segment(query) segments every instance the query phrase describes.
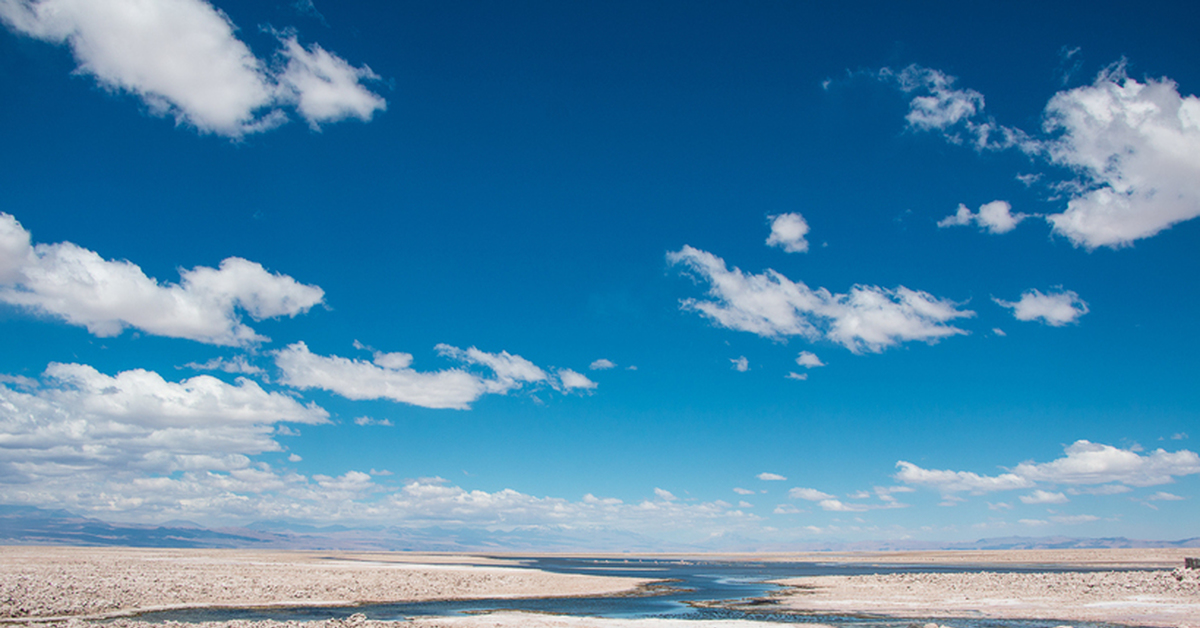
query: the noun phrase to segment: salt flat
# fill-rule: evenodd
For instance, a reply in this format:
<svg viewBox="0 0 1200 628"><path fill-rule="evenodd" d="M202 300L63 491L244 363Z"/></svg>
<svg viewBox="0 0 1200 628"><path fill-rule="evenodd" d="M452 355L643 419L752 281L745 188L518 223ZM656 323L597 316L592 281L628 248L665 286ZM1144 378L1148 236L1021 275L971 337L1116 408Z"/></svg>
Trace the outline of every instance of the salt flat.
<svg viewBox="0 0 1200 628"><path fill-rule="evenodd" d="M84 621L170 608L342 605L446 599L607 595L629 593L650 580L550 573L516 567L502 558L444 554L42 547L0 547L0 623L83 627ZM781 582L791 587L776 596L779 608L813 614L861 614L914 618L990 617L1104 622L1143 626L1200 628L1200 571L1177 568L1193 550L1041 550L1037 551L867 553L843 554L705 555L706 560L766 560L1009 567L1074 566L1131 570L1078 573L931 573L793 578ZM636 620L568 617L519 613L495 613L471 616L422 618L412 622L371 621L362 616L304 623L305 628L736 628L771 625L746 621ZM238 621L203 623L196 628L295 628L296 622ZM108 625L117 628L148 628L156 625L120 618Z"/></svg>

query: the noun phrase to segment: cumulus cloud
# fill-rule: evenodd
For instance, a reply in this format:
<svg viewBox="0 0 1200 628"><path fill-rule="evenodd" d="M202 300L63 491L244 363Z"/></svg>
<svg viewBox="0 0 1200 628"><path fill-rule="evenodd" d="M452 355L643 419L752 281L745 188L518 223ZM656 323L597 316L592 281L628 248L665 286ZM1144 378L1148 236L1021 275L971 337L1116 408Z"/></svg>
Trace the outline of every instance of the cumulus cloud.
<svg viewBox="0 0 1200 628"><path fill-rule="evenodd" d="M796 359L797 364L808 369L825 366L825 365L814 353L807 351L802 351Z"/></svg>
<svg viewBox="0 0 1200 628"><path fill-rule="evenodd" d="M1137 447L1126 449L1079 440L1065 448L1065 456L1046 463L1022 462L1008 472L995 476L986 476L967 471L927 470L905 461L896 462L899 471L894 477L905 484L924 486L938 490L945 494L964 492L979 494L997 491L1035 488L1038 484L1086 486L1067 490L1073 494L1112 495L1129 491L1128 486L1142 487L1172 483L1176 477L1200 474L1200 455L1188 450L1169 452L1159 449L1144 455ZM1065 494L1038 489L1019 498L1025 503L1060 503L1067 500Z"/></svg>
<svg viewBox="0 0 1200 628"><path fill-rule="evenodd" d="M790 372L785 375L785 378L798 381L808 381L808 373L802 373Z"/></svg>
<svg viewBox="0 0 1200 628"><path fill-rule="evenodd" d="M589 366L589 370L606 370L614 368L618 365L607 359L602 359L594 360Z"/></svg>
<svg viewBox="0 0 1200 628"><path fill-rule="evenodd" d="M548 377L545 371L524 358L510 354L506 350L496 354L484 352L474 347L464 350L445 344L438 344L435 348L440 355L454 359L464 363L484 366L494 372L494 378L486 381L487 392L500 394L519 387L525 383L533 383L546 381ZM411 356L408 356L409 362L399 366L400 370L406 368L411 362Z"/></svg>
<svg viewBox="0 0 1200 628"><path fill-rule="evenodd" d="M789 253L806 252L810 246L805 238L809 231L809 226L800 213L786 213L770 217L770 224L771 232L766 242L768 246L780 247Z"/></svg>
<svg viewBox="0 0 1200 628"><path fill-rule="evenodd" d="M786 481L787 477L774 473L764 472L757 475L757 479L764 481Z"/></svg>
<svg viewBox="0 0 1200 628"><path fill-rule="evenodd" d="M831 499L835 496L810 488L796 487L789 490L789 497L796 499L819 502L823 500Z"/></svg>
<svg viewBox="0 0 1200 628"><path fill-rule="evenodd" d="M954 226L966 226L974 224L981 230L994 234L1002 234L1012 230L1029 215L1019 213L1011 214L1011 206L1007 201L997 200L981 206L977 212L973 212L963 204L959 205L956 213L938 222L937 227L944 228Z"/></svg>
<svg viewBox="0 0 1200 628"><path fill-rule="evenodd" d="M733 365L733 369L739 372L747 372L749 369L749 365L748 360L745 356L741 356L730 360Z"/></svg>
<svg viewBox="0 0 1200 628"><path fill-rule="evenodd" d="M657 498L630 504L615 498L602 498L587 494L579 502L555 497L538 497L507 488L492 492L462 488L440 478L418 478L394 484L387 480L388 472L348 470L340 475L304 475L261 463L243 464L233 469L207 465L194 466L172 475L151 475L138 471L84 473L74 468L55 474L47 467L27 473L18 484L8 477L0 485L0 502L11 504L52 505L84 514L155 523L168 519L186 519L218 525L275 518L323 523L422 526L469 526L492 529L510 529L520 526L561 526L577 530L590 527L612 527L669 537L673 536L702 538L710 534L754 528L759 518L723 502L690 502Z"/></svg>
<svg viewBox="0 0 1200 628"><path fill-rule="evenodd" d="M1143 83L1127 77L1123 63L1102 71L1091 85L1057 93L1047 104L1045 129L1059 136L1045 143L1045 153L1052 162L1071 168L1082 177L1064 212L1046 217L1056 231L1077 245L1092 249L1102 246L1117 248L1154 235L1175 224L1200 216L1200 97L1180 95L1176 83L1167 78L1150 79Z"/></svg>
<svg viewBox="0 0 1200 628"><path fill-rule="evenodd" d="M1015 474L1007 473L996 476L984 476L972 472L924 469L906 461L898 461L896 465L899 470L894 477L901 482L934 488L944 493L965 492L980 494L995 491L1029 488L1035 485L1033 481Z"/></svg>
<svg viewBox="0 0 1200 628"><path fill-rule="evenodd" d="M219 268L201 267L181 271L178 284L163 284L145 275L141 268L131 262L106 260L94 252L68 242L32 245L30 235L12 215L0 213L0 301L59 318L101 337L115 336L128 326L153 335L189 339L216 345L245 346L267 340L241 321L241 311L256 320L301 314L323 301L324 292L316 286L303 285L288 276L269 272L257 263L235 257L224 259Z"/></svg>
<svg viewBox="0 0 1200 628"><path fill-rule="evenodd" d="M736 487L732 490L736 493L740 495L751 495L756 493L755 491L738 487Z"/></svg>
<svg viewBox="0 0 1200 628"><path fill-rule="evenodd" d="M974 312L958 309L958 304L901 286L894 290L862 285L854 286L848 294L834 294L823 288L814 290L802 283L792 281L770 268L761 275L748 275L737 268L729 269L720 257L685 245L680 251L668 253L669 263L682 265L709 283L709 300L685 299L682 304L683 309L696 311L723 327L752 333L769 338L799 336L812 340L824 337L857 353L865 351L878 352L902 342L917 340L930 342L967 332L948 324L955 319L973 316Z"/></svg>
<svg viewBox="0 0 1200 628"><path fill-rule="evenodd" d="M373 362L336 356L323 356L312 353L304 342L297 342L273 353L275 362L282 372L282 384L301 389L323 389L353 400L385 399L428 408L468 409L470 404L485 394L502 394L526 382L546 380L546 373L522 358L507 353L489 354L473 348L466 351L445 345L438 345L443 355L495 369L495 379L487 379L462 369L422 372L411 369L412 356L404 353L376 353Z"/></svg>
<svg viewBox="0 0 1200 628"><path fill-rule="evenodd" d="M1065 503L1069 501L1065 494L1059 492L1055 493L1038 489L1029 494L1019 496L1020 501L1025 504L1058 504Z"/></svg>
<svg viewBox="0 0 1200 628"><path fill-rule="evenodd" d="M473 402L486 394L503 394L531 385L543 384L565 392L595 389L597 384L581 374L569 369L558 369L551 375L525 358L507 352L489 353L473 347L465 350L441 343L434 348L440 355L467 365L484 367L492 374L488 377L460 368L429 372L412 369L413 356L407 353L374 351L372 361L334 356L323 356L312 353L304 342L297 342L273 353L276 365L282 372L281 383L300 389L323 389L353 400L385 399L428 408L468 409ZM367 349L363 344L355 342L356 348Z"/></svg>
<svg viewBox="0 0 1200 628"><path fill-rule="evenodd" d="M362 87L362 81L379 78L365 66L357 69L316 45L306 49L291 35L279 34L281 66L261 60L240 40L229 17L204 0L3 0L0 4L0 18L11 31L52 43L69 45L79 65L78 72L90 75L104 88L136 94L154 114L171 117L200 131L235 138L276 127L288 118L283 107L294 107L311 126L351 117L367 120L387 106L384 99Z"/></svg>
<svg viewBox="0 0 1200 628"><path fill-rule="evenodd" d="M282 101L291 102L314 130L324 123L335 122L351 117L368 122L376 112L386 109L386 100L362 86L363 81L377 80L381 78L365 66L357 68L316 44L306 48L299 44L295 36L285 36L280 40L283 47L281 53L288 61L278 78L279 84L286 88Z"/></svg>
<svg viewBox="0 0 1200 628"><path fill-rule="evenodd" d="M1009 302L998 299L994 299L997 304L1012 310L1016 319L1023 321L1032 321L1039 320L1045 324L1058 327L1072 323L1089 311L1087 304L1075 292L1061 289L1045 294L1035 289L1024 292L1017 302Z"/></svg>
<svg viewBox="0 0 1200 628"><path fill-rule="evenodd" d="M206 375L169 383L157 373L138 369L107 376L89 365L52 363L45 371L40 387L26 393L0 384L0 447L6 452L0 470L6 484L22 484L40 477L136 470L152 474L197 469L230 471L250 466L249 455L283 450L273 437L277 424L284 422L315 424L328 422L328 413L314 404L305 405L284 394L264 391L258 384L240 377L234 385Z"/></svg>
<svg viewBox="0 0 1200 628"><path fill-rule="evenodd" d="M899 72L884 68L878 76L897 85L905 94L914 94L907 119L910 129L941 132L950 142L973 144L977 149L998 150L1016 147L1048 164L1073 170L1076 178L1047 183L1067 198L1066 210L1045 217L1055 231L1076 245L1091 249L1104 246L1118 248L1152 236L1176 224L1200 216L1200 97L1180 94L1177 84L1169 78L1138 80L1129 78L1123 61L1100 72L1092 84L1056 93L1044 109L1043 138L1034 138L1017 129L1001 126L984 113L984 97L974 90L954 88L955 78L940 71L913 65ZM972 221L984 228L986 219L960 207L959 213L943 221L948 226ZM1041 173L1022 176L1023 181L1034 182ZM997 225L1008 224L1002 216Z"/></svg>
<svg viewBox="0 0 1200 628"><path fill-rule="evenodd" d="M1107 445L1080 440L1065 448L1066 456L1047 463L1024 462L1018 465L1013 472L1034 481L1050 483L1073 484L1104 484L1117 483L1140 487L1172 483L1176 477L1200 473L1200 457L1194 452L1183 450L1173 453L1159 449L1144 455L1133 449L1122 449Z"/></svg>
<svg viewBox="0 0 1200 628"><path fill-rule="evenodd" d="M556 371L557 381L557 388L565 393L577 390L590 390L595 389L598 385L584 375L570 369L563 368Z"/></svg>

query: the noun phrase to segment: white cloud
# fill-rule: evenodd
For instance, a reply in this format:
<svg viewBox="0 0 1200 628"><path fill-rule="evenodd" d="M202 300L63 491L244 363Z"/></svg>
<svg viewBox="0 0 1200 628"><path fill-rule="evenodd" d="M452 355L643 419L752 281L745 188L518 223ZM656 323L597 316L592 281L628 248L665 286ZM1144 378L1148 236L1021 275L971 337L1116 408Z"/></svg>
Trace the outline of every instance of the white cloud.
<svg viewBox="0 0 1200 628"><path fill-rule="evenodd" d="M784 378L794 380L801 381L806 381L808 378L808 373L803 373L789 372Z"/></svg>
<svg viewBox="0 0 1200 628"><path fill-rule="evenodd" d="M791 504L780 504L773 510L773 514L782 514L786 515L791 514L798 514L803 512L795 506Z"/></svg>
<svg viewBox="0 0 1200 628"><path fill-rule="evenodd" d="M618 365L607 359L602 359L594 360L589 366L589 370L606 370L614 368Z"/></svg>
<svg viewBox="0 0 1200 628"><path fill-rule="evenodd" d="M654 491L655 495L660 499L666 501L675 501L677 498L671 492L664 489L659 488L655 488Z"/></svg>
<svg viewBox="0 0 1200 628"><path fill-rule="evenodd" d="M565 393L575 390L590 390L595 389L598 385L584 375L570 369L563 368L556 371L556 375L558 379L558 388Z"/></svg>
<svg viewBox="0 0 1200 628"><path fill-rule="evenodd" d="M245 378L232 385L206 375L169 383L153 372L134 370L109 376L80 364L52 364L33 393L0 384L0 503L51 506L109 519L155 523L168 519L189 519L213 525L229 525L267 519L422 526L451 524L510 529L518 525L614 527L663 535L698 535L753 527L758 519L720 501L692 503L667 498L669 493L656 491L659 499L628 505L618 499L586 497L580 502L526 495L510 489L491 492L468 490L437 479L417 479L393 486L371 477L391 474L350 470L338 475L303 475L250 459L257 454L285 451L275 438L285 433L283 422L328 423L328 413L313 404L304 405L285 394L267 392ZM288 463L301 462L301 456L288 454Z"/></svg>
<svg viewBox="0 0 1200 628"><path fill-rule="evenodd" d="M1020 213L1015 214L1011 213L1011 206L1007 201L996 200L981 206L977 213L974 213L963 204L959 205L956 213L938 222L937 226L941 228L953 226L967 226L973 224L977 225L981 230L994 234L1000 234L1010 232L1023 220L1029 215Z"/></svg>
<svg viewBox="0 0 1200 628"><path fill-rule="evenodd" d="M230 359L217 357L202 363L191 362L184 365L187 368L205 371L220 371L228 373L237 373L251 375L262 375L265 373L263 369L254 365L250 364L245 356L236 356Z"/></svg>
<svg viewBox="0 0 1200 628"><path fill-rule="evenodd" d="M1046 324L1057 327L1072 323L1089 311L1087 304L1075 292L1061 289L1045 294L1035 289L1023 292L1019 301L1009 302L998 299L994 299L997 304L1013 310L1014 317L1022 321L1030 321L1039 320Z"/></svg>
<svg viewBox="0 0 1200 628"><path fill-rule="evenodd" d="M374 363L337 356L323 356L311 353L304 342L296 342L274 353L275 362L282 372L282 383L300 389L319 388L353 400L384 399L430 408L468 409L470 403L489 392L501 392L505 390L498 382L491 382L461 369L451 369L433 372L419 372L410 368L411 359L396 358L407 354L376 354L378 362Z"/></svg>
<svg viewBox="0 0 1200 628"><path fill-rule="evenodd" d="M232 385L205 374L176 383L164 380L158 373L138 369L107 376L88 365L52 363L45 371L42 386L31 392L21 392L0 384L0 446L6 451L0 470L5 484L21 484L39 477L135 470L157 474L196 469L232 470L248 467L248 455L283 450L273 438L278 422L327 423L328 412L312 404L303 405L285 394L268 392L244 377Z"/></svg>
<svg viewBox="0 0 1200 628"><path fill-rule="evenodd" d="M494 354L481 351L474 347L464 350L445 344L438 344L435 348L440 355L454 359L467 364L481 365L491 370L495 375L494 379L485 381L487 392L501 394L519 387L525 383L534 383L548 381L548 376L544 371L528 360L504 351ZM398 367L405 368L411 363L411 355L408 362Z"/></svg>
<svg viewBox="0 0 1200 628"><path fill-rule="evenodd" d="M994 503L988 502L988 506L989 510L997 511L1008 510L1012 510L1012 505L1007 503L1003 502Z"/></svg>
<svg viewBox="0 0 1200 628"><path fill-rule="evenodd" d="M368 122L376 111L386 110L386 103L383 98L363 87L362 81L380 79L369 67L355 68L343 59L329 53L315 43L307 49L299 44L295 36L281 37L282 55L288 59L285 69L278 77L280 84L288 88L286 99L294 102L297 109L313 129L318 129L321 123L335 122L352 117Z"/></svg>
<svg viewBox="0 0 1200 628"><path fill-rule="evenodd" d="M1110 495L1129 491L1124 486L1150 486L1171 483L1175 477L1200 474L1200 455L1187 450L1172 453L1159 449L1144 455L1134 448L1124 449L1080 440L1065 448L1065 456L1046 463L1022 462L1009 472L996 476L982 476L972 472L943 470L927 470L905 461L897 461L898 472L894 477L903 483L930 487L943 493L968 492L979 494L997 491L1033 488L1039 484L1102 485L1095 488L1069 489L1072 494ZM1023 503L1060 503L1067 500L1066 495L1038 489L1031 494L1019 497Z"/></svg>
<svg viewBox="0 0 1200 628"><path fill-rule="evenodd" d="M1102 246L1117 248L1154 235L1174 224L1200 216L1200 99L1193 95L1181 96L1174 82L1166 78L1141 83L1127 77L1122 63L1101 72L1092 85L1057 93L1046 107L1046 131L1061 133L1057 138L1045 143L1045 151L1051 161L1078 171L1082 180L1064 212L1046 217L1056 232L1068 237L1074 244L1092 249Z"/></svg>
<svg viewBox="0 0 1200 628"><path fill-rule="evenodd" d="M168 519L187 519L219 526L274 518L322 523L421 526L467 526L505 530L521 526L581 528L595 527L616 528L651 534L661 538L699 539L712 533L754 529L760 519L719 501L691 503L680 500L653 499L630 505L619 499L587 495L579 501L529 495L508 488L492 492L457 487L440 478L422 478L391 485L385 473L350 470L338 476L318 475L306 476L260 463L232 470L187 470L174 475L153 477L137 473L72 474L66 478L42 475L22 484L0 483L0 501L11 504L52 505L84 514L152 523Z"/></svg>
<svg viewBox="0 0 1200 628"><path fill-rule="evenodd" d="M1185 440L1188 438L1188 434L1184 432L1174 433L1170 438L1173 440Z"/></svg>
<svg viewBox="0 0 1200 628"><path fill-rule="evenodd" d="M774 473L764 472L757 475L757 479L764 481L786 481L787 477Z"/></svg>
<svg viewBox="0 0 1200 628"><path fill-rule="evenodd" d="M281 383L300 389L324 389L353 400L385 399L428 408L468 409L471 403L486 394L505 394L529 384L546 384L564 392L594 389L596 384L583 375L569 369L557 369L553 377L544 370L522 357L507 352L489 353L473 347L466 350L444 344L434 347L440 355L470 365L481 366L491 371L493 377L485 377L462 369L422 372L412 368L412 354L375 352L371 361L313 354L304 342L297 342L273 353L276 365L282 370ZM356 348L365 349L364 345L356 342Z"/></svg>
<svg viewBox="0 0 1200 628"><path fill-rule="evenodd" d="M1028 488L1033 486L1033 481L1019 475L1007 473L996 476L984 476L971 472L943 470L927 470L905 461L900 461L895 465L901 470L893 476L901 482L934 488L944 493L965 492L980 494L995 491Z"/></svg>
<svg viewBox="0 0 1200 628"><path fill-rule="evenodd" d="M115 336L128 326L153 335L189 339L217 345L243 346L267 340L241 321L240 310L256 320L301 314L324 300L321 288L298 283L289 276L271 273L258 264L235 256L223 260L218 269L199 267L182 271L179 284L161 284L130 262L104 260L98 254L68 242L31 246L29 233L9 214L0 213L0 301L63 319L69 323L83 326L98 337Z"/></svg>
<svg viewBox="0 0 1200 628"><path fill-rule="evenodd" d="M816 501L818 502L824 500L831 499L835 496L810 488L796 487L789 490L789 497L796 499L801 499L809 501Z"/></svg>
<svg viewBox="0 0 1200 628"><path fill-rule="evenodd" d="M1032 527L1039 527L1049 525L1051 523L1045 520L1029 519L1022 519L1018 521L1020 524Z"/></svg>
<svg viewBox="0 0 1200 628"><path fill-rule="evenodd" d="M361 416L354 419L354 424L361 426L393 426L393 423L388 419L377 419L367 416Z"/></svg>
<svg viewBox="0 0 1200 628"><path fill-rule="evenodd" d="M1065 503L1069 501L1065 494L1060 492L1054 493L1038 489L1031 494L1019 496L1020 501L1025 504L1058 504Z"/></svg>
<svg viewBox="0 0 1200 628"><path fill-rule="evenodd" d="M749 365L748 360L745 356L741 356L737 358L729 360L733 363L733 369L742 372L747 372L749 369Z"/></svg>
<svg viewBox="0 0 1200 628"><path fill-rule="evenodd" d="M796 359L796 363L799 365L809 369L817 367L822 367L826 365L813 353L808 351L802 351Z"/></svg>
<svg viewBox="0 0 1200 628"><path fill-rule="evenodd" d="M722 259L707 252L687 246L667 256L670 263L683 265L711 284L708 293L714 300L686 299L681 307L699 312L721 326L770 338L801 336L811 340L823 337L838 343L857 353L865 351L879 352L902 342L915 340L933 342L945 337L967 333L947 323L955 319L973 316L973 312L958 309L958 304L900 286L894 290L862 285L854 286L848 294L833 294L823 288L814 290L802 283L796 283L770 269L759 275L748 275L736 268L729 270Z"/></svg>
<svg viewBox="0 0 1200 628"><path fill-rule="evenodd" d="M1160 491L1144 499L1147 501L1180 501L1185 499L1184 497L1161 491Z"/></svg>
<svg viewBox="0 0 1200 628"><path fill-rule="evenodd" d="M386 106L383 99L363 88L360 81L377 78L367 67L357 69L315 45L306 51L293 36L279 36L285 66L279 70L259 59L235 34L236 28L225 14L203 0L5 0L0 3L0 18L13 31L52 43L69 45L83 74L92 75L104 88L136 94L156 115L168 115L201 131L235 138L272 128L287 120L281 106L294 105L311 125L352 116L366 120Z"/></svg>
<svg viewBox="0 0 1200 628"><path fill-rule="evenodd" d="M755 494L755 491L738 487L736 487L732 490L736 493L740 495L750 495Z"/></svg>
<svg viewBox="0 0 1200 628"><path fill-rule="evenodd" d="M907 486L894 486L888 487L876 486L874 488L874 492L880 500L887 502L893 502L897 500L892 494L899 493L908 493L915 492L915 489Z"/></svg>
<svg viewBox="0 0 1200 628"><path fill-rule="evenodd" d="M978 92L970 89L962 90L952 88L956 78L934 70L913 65L906 68L894 77L905 92L926 91L930 94L914 97L910 104L910 112L905 118L911 125L924 129L941 129L973 116L984 107L984 97Z"/></svg>
<svg viewBox="0 0 1200 628"><path fill-rule="evenodd" d="M983 95L973 89L958 89L953 87L957 79L940 71L911 64L899 73L884 67L879 73L879 78L893 82L906 94L916 94L910 102L910 109L906 119L910 127L925 131L939 130L950 142L957 143L969 142L977 149L997 150L1010 147L1028 141L1025 135L1018 130L998 125L990 118L984 116L981 122L976 119L982 116L985 102Z"/></svg>
<svg viewBox="0 0 1200 628"><path fill-rule="evenodd" d="M940 132L952 143L970 142L978 149L998 150L1016 147L1055 166L1075 171L1077 179L1048 183L1052 189L1067 193L1067 209L1045 217L1055 232L1088 249L1104 246L1118 248L1200 215L1200 97L1181 95L1175 82L1168 78L1138 81L1127 76L1123 61L1102 71L1091 85L1056 93L1045 106L1043 127L1049 139L1034 139L1019 130L1001 126L983 113L984 97L974 90L953 88L955 78L934 70L913 65L898 73L886 68L878 72L881 79L895 82L904 93L914 93L907 120L911 129ZM974 220L963 208L947 224L964 224L959 219ZM1032 184L1038 175L1023 175L1022 180Z"/></svg>
<svg viewBox="0 0 1200 628"><path fill-rule="evenodd" d="M786 213L770 217L771 232L766 242L767 246L776 246L782 248L788 253L807 252L809 245L805 238L809 231L809 226L800 213Z"/></svg>
<svg viewBox="0 0 1200 628"><path fill-rule="evenodd" d="M1050 462L1040 464L1029 462L1022 463L1014 469L1014 473L1038 482L1070 484L1107 484L1117 482L1132 486L1149 486L1170 483L1174 477L1196 474L1200 474L1200 457L1194 452L1183 450L1173 453L1158 449L1144 456L1131 449L1121 449L1080 439L1065 449L1066 456Z"/></svg>

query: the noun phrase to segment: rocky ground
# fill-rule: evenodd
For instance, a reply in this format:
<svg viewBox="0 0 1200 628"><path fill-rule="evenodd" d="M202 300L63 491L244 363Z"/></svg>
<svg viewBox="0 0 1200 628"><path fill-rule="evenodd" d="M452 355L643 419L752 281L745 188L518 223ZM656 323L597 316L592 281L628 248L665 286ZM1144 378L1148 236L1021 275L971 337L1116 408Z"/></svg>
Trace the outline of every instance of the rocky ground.
<svg viewBox="0 0 1200 628"><path fill-rule="evenodd" d="M779 597L780 606L796 611L819 613L869 614L897 617L985 617L1107 622L1147 626L1200 628L1200 570L1170 570L1111 571L1063 573L914 573L854 576L827 576L790 579L779 582L793 587Z"/></svg>

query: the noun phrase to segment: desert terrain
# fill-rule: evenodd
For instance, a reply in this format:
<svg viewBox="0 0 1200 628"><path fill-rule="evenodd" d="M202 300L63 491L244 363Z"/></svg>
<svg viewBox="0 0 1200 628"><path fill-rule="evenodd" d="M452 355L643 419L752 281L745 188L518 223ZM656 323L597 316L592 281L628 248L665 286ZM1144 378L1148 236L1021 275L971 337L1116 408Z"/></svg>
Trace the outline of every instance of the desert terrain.
<svg viewBox="0 0 1200 628"><path fill-rule="evenodd" d="M0 623L31 628L84 628L101 619L114 628L401 628L726 628L773 625L755 621L697 621L677 619L608 619L505 612L457 617L418 618L410 622L373 621L362 615L312 622L234 621L199 624L149 623L136 620L137 613L174 608L336 606L447 599L619 595L634 594L651 580L614 577L556 574L523 568L502 557L438 554L48 547L0 546ZM831 553L704 556L706 560L756 560L991 567L997 571L964 574L926 573L792 578L779 582L787 587L770 598L768 607L788 612L817 615L862 615L923 620L927 626L956 618L1034 619L1182 628L1200 628L1200 570L1182 569L1183 558L1195 550L1033 550L1029 551ZM1005 568L1083 566L1102 570L1082 573L1002 573Z"/></svg>

